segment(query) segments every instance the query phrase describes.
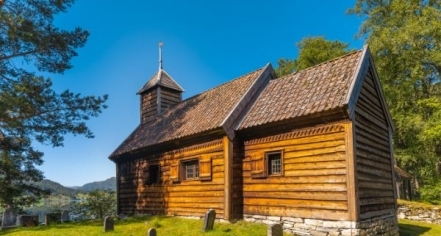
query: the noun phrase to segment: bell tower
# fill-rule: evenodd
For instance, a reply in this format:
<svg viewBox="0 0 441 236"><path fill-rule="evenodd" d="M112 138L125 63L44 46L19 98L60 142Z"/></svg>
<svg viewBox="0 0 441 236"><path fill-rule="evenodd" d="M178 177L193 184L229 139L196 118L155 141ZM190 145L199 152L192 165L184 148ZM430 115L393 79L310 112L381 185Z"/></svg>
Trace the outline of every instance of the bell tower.
<svg viewBox="0 0 441 236"><path fill-rule="evenodd" d="M162 114L162 112L170 106L174 105L182 101L182 92L184 91L170 75L163 70L162 59L162 41L159 44L159 69L138 92L140 96L140 122L143 123L153 122L156 118Z"/></svg>

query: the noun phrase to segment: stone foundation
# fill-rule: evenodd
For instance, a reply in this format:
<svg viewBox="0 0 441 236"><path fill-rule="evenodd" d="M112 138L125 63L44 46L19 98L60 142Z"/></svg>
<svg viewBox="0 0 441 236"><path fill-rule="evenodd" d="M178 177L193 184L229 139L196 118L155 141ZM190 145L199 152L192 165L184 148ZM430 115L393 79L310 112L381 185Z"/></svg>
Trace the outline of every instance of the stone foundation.
<svg viewBox="0 0 441 236"><path fill-rule="evenodd" d="M441 224L441 213L439 208L437 207L418 207L407 205L400 205L397 211L397 214L399 219L406 219L416 221L421 221L430 223Z"/></svg>
<svg viewBox="0 0 441 236"><path fill-rule="evenodd" d="M259 215L250 215L244 214L244 220L249 222L262 223L269 225L274 224L281 224L286 232L301 236L305 236L309 235L316 236L336 236L377 235L389 235L398 236L399 234L398 224L396 216L391 214L373 218L359 222L345 221L333 221L313 219L309 219L290 217L267 216Z"/></svg>

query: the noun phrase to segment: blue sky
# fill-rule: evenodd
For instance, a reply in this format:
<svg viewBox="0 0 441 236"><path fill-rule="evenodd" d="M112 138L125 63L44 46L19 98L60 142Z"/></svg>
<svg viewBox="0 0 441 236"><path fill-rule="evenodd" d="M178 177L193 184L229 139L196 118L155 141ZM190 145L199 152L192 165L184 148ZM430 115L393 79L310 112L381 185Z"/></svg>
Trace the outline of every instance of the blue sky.
<svg viewBox="0 0 441 236"><path fill-rule="evenodd" d="M139 98L136 93L158 69L158 42L163 41L163 67L185 90L183 95L184 99L257 69L269 63L276 67L278 58L294 58L298 55L295 43L308 36L323 36L329 40L338 40L349 43L351 49L360 49L364 42L355 38L362 20L356 16L346 14L346 10L354 5L355 1L343 0L338 1L322 0L276 0L270 1L252 0L201 0L173 1L169 0L153 1L131 0L79 0L65 13L56 16L56 26L65 29L81 27L90 31L90 36L86 46L78 50L79 55L72 60L74 67L61 75L49 75L53 80L56 91L70 90L85 95L98 95L109 94L108 107L100 117L87 122L96 136L93 140L80 136L66 136L64 147L38 146L45 154L44 158L45 162L40 168L47 178L67 186L78 186L89 182L103 180L115 175L115 165L107 157L135 128L139 122Z"/></svg>

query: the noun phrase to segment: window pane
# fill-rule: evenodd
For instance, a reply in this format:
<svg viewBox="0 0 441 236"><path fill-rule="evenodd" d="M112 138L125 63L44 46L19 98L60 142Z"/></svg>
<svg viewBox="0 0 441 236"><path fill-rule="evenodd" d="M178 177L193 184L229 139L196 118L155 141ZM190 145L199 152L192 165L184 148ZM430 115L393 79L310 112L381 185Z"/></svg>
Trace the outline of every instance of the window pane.
<svg viewBox="0 0 441 236"><path fill-rule="evenodd" d="M185 179L194 179L199 177L199 164L197 160L193 160L191 161L183 162L185 173Z"/></svg>
<svg viewBox="0 0 441 236"><path fill-rule="evenodd" d="M281 174L281 165L282 167L281 158L281 153L271 153L267 155L268 160L269 172L270 176L272 174Z"/></svg>

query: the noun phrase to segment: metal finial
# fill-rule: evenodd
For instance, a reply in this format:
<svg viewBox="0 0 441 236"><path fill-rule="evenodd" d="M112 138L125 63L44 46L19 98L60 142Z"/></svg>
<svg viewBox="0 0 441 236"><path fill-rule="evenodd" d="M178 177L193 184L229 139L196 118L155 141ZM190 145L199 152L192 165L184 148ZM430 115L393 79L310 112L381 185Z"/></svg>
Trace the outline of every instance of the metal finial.
<svg viewBox="0 0 441 236"><path fill-rule="evenodd" d="M163 69L162 62L162 49L163 43L161 42L159 42L159 69Z"/></svg>

